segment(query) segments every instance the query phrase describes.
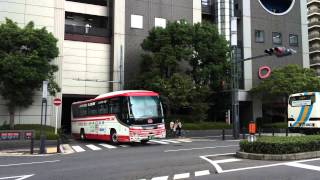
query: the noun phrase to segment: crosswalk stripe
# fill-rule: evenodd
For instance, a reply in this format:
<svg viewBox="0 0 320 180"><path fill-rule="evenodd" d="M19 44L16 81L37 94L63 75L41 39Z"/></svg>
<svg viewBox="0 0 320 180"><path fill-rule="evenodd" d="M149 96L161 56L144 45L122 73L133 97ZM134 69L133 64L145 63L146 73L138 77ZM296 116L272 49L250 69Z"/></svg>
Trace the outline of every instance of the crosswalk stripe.
<svg viewBox="0 0 320 180"><path fill-rule="evenodd" d="M117 148L117 147L107 144L98 144L109 149L113 149Z"/></svg>
<svg viewBox="0 0 320 180"><path fill-rule="evenodd" d="M175 180L178 179L182 179L189 178L190 177L190 173L184 173L182 174L175 174L173 179Z"/></svg>
<svg viewBox="0 0 320 180"><path fill-rule="evenodd" d="M177 143L182 143L177 141L171 140L162 140L162 141L176 144Z"/></svg>
<svg viewBox="0 0 320 180"><path fill-rule="evenodd" d="M70 146L77 152L84 152L86 150L84 149L79 146Z"/></svg>
<svg viewBox="0 0 320 180"><path fill-rule="evenodd" d="M210 173L210 171L208 170L205 170L201 171L196 171L195 174L196 178L198 176L203 176L211 174Z"/></svg>
<svg viewBox="0 0 320 180"><path fill-rule="evenodd" d="M161 144L170 144L167 142L155 140L151 140L149 141Z"/></svg>
<svg viewBox="0 0 320 180"><path fill-rule="evenodd" d="M120 145L118 145L125 148L130 146L127 145Z"/></svg>
<svg viewBox="0 0 320 180"><path fill-rule="evenodd" d="M85 146L87 146L87 147L95 151L97 150L101 150L101 148L91 144Z"/></svg>
<svg viewBox="0 0 320 180"><path fill-rule="evenodd" d="M187 139L175 139L176 141L185 142L193 142L191 140Z"/></svg>
<svg viewBox="0 0 320 180"><path fill-rule="evenodd" d="M168 176L163 176L161 177L155 177L150 180L167 180L168 178Z"/></svg>

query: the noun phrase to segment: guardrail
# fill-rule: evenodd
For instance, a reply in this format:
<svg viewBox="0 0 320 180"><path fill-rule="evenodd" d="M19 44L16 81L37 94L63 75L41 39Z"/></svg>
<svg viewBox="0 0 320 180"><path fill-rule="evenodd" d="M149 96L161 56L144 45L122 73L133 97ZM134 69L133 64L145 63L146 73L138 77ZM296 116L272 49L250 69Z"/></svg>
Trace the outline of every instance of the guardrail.
<svg viewBox="0 0 320 180"><path fill-rule="evenodd" d="M30 154L33 154L34 152L34 145L35 131L33 130L0 130L0 142L3 141L23 141L30 140Z"/></svg>

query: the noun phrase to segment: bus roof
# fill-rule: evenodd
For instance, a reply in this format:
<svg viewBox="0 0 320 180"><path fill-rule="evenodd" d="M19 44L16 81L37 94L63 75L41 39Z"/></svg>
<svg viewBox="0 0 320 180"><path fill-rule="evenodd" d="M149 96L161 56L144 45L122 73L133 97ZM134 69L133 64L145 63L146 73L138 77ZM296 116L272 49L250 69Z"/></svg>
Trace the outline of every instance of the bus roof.
<svg viewBox="0 0 320 180"><path fill-rule="evenodd" d="M299 93L291 94L290 97L294 96L298 96L309 95L314 95L318 92L303 92Z"/></svg>
<svg viewBox="0 0 320 180"><path fill-rule="evenodd" d="M111 92L103 94L102 94L93 99L91 99L83 101L75 102L71 104L79 104L91 102L98 100L100 100L108 98L123 96L159 96L159 94L155 92L151 91L143 90L122 90L124 91L119 91Z"/></svg>

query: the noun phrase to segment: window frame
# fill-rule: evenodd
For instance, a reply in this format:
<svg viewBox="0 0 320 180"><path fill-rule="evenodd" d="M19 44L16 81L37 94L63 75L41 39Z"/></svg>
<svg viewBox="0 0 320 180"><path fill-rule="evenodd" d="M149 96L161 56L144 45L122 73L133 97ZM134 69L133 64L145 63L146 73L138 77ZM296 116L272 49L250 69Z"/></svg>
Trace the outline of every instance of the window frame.
<svg viewBox="0 0 320 180"><path fill-rule="evenodd" d="M297 34L289 34L289 46L293 46L298 47L299 45L299 39ZM296 43L291 43L290 39L291 41L290 37L296 37L296 41L297 39Z"/></svg>
<svg viewBox="0 0 320 180"><path fill-rule="evenodd" d="M143 15L133 14L131 14L130 17L130 28L133 29L144 29L143 27L144 23L143 21L144 17ZM139 20L135 18L137 18L141 18L141 22L137 23L136 22L135 24L133 20L135 19L135 21Z"/></svg>
<svg viewBox="0 0 320 180"><path fill-rule="evenodd" d="M257 30L256 28L255 33L255 42L258 43L264 43L265 41L265 31L263 30ZM262 32L262 37L263 35L262 40L263 41L258 41L258 39L256 35L257 35L257 32Z"/></svg>
<svg viewBox="0 0 320 180"><path fill-rule="evenodd" d="M277 45L282 45L282 33L280 32L272 32L272 44ZM274 37L276 37L275 34L281 35L280 36L280 42L278 43L274 41Z"/></svg>

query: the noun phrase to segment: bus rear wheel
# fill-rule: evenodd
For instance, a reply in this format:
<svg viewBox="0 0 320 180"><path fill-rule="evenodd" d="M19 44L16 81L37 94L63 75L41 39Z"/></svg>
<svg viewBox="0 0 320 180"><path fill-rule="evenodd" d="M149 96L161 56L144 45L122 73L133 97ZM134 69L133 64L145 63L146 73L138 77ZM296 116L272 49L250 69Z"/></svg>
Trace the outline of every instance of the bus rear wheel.
<svg viewBox="0 0 320 180"><path fill-rule="evenodd" d="M111 143L114 144L118 144L118 141L117 134L116 130L111 130L110 136L111 136L110 140L111 138Z"/></svg>

